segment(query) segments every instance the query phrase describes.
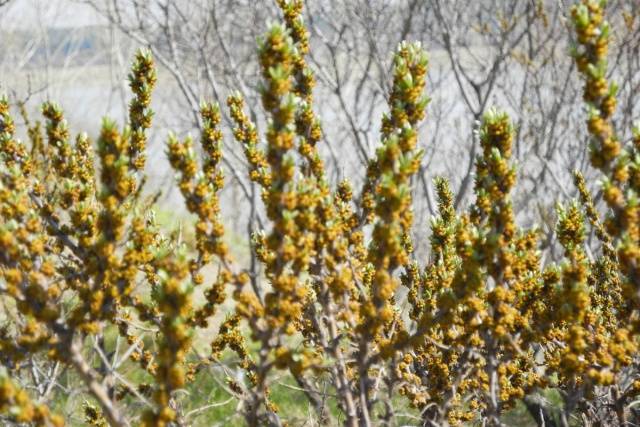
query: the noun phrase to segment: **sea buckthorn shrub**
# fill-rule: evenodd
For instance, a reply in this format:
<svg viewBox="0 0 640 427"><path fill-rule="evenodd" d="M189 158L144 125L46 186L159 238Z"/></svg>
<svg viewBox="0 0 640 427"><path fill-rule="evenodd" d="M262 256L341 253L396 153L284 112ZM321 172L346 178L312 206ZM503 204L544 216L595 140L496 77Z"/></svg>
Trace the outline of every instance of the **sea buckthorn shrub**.
<svg viewBox="0 0 640 427"><path fill-rule="evenodd" d="M129 78L132 94L128 121L123 127L105 118L96 142L83 133L72 135L60 106L48 101L42 107L43 123L30 121L23 110L29 141L19 141L7 97L0 99L0 340L0 419L4 425L60 426L81 423L97 426L180 426L197 424L197 416L225 404L213 400L217 390L227 394L247 426L295 426L297 417L282 410L274 391L283 381L310 410L309 420L316 425L502 425L523 406L537 425L637 425L640 415L635 408L640 390L638 350L640 294L640 130L634 129L632 141L622 141L615 126L616 86L607 76L607 50L610 34L604 0L581 0L569 9L575 42L571 52L583 80L591 165L601 172L603 206L598 205L580 171L575 171L576 199L558 201L555 243L563 249L561 259L543 262L539 229L519 227L510 197L517 183L517 167L511 160L516 130L507 113L488 108L477 128L481 151L475 162L475 200L468 208L456 210L446 176L434 180L439 214L430 220L430 258L418 260L413 250L411 228L426 225L412 214L412 186L424 155L418 129L428 115L428 55L418 43L402 42L395 53L387 112L382 118L378 147L359 192L347 180L334 184L329 179L317 146L324 140L313 99L314 74L306 59L311 46L302 16L303 0L277 0L284 20L272 26L259 42L261 102L268 119L263 134L245 111L243 97L232 93L225 107L203 101L200 111L202 127L196 146L192 137L167 136L166 153L178 188L193 219L194 240L183 240L159 227L152 210L158 197L144 192L147 132L152 126L151 96L158 77L152 56L143 49L136 55ZM253 236L252 249L264 268L264 277L251 277L250 269L231 257L220 210L220 192L224 187L222 109L227 108L231 137L244 148L249 176L259 189L269 223ZM71 411L60 402L72 387L85 401ZM199 383L210 382L214 377L211 398L194 395ZM590 231L598 238L596 246L586 243Z"/></svg>

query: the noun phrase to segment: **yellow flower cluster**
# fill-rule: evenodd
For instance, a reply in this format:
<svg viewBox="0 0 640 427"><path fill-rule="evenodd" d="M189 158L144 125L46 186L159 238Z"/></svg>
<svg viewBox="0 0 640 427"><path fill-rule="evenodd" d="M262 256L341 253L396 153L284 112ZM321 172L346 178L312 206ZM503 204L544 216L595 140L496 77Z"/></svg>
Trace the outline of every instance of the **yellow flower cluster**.
<svg viewBox="0 0 640 427"><path fill-rule="evenodd" d="M0 224L0 260L2 264L0 275L5 284L3 290L15 300L18 310L25 315L32 316L39 322L54 323L61 311L57 301L62 292L61 286L50 281L56 273L46 230L46 222L39 216L40 210L32 203L32 184L35 180L34 167L24 144L14 138L15 127L9 113L7 100L3 97L0 101L0 174L0 212L3 220ZM8 340L4 341L3 348L11 358L21 359L26 356L20 347L26 347L32 350L40 349L49 343L50 335L36 322L29 322L20 328L22 339L17 340L17 345Z"/></svg>
<svg viewBox="0 0 640 427"><path fill-rule="evenodd" d="M42 427L61 427L65 425L64 419L58 415L50 413L46 406L33 403L26 391L16 386L4 373L0 373L0 415L8 415L10 421L19 424L27 424Z"/></svg>
<svg viewBox="0 0 640 427"><path fill-rule="evenodd" d="M140 171L144 170L146 159L145 152L147 136L145 131L151 127L153 112L150 108L151 98L151 93L155 85L157 79L156 72L152 57L151 52L144 50L139 50L136 54L129 78L129 85L134 95L134 97L129 105L129 118L131 130L131 138L128 155L131 167L136 171Z"/></svg>
<svg viewBox="0 0 640 427"><path fill-rule="evenodd" d="M299 99L300 104L297 109L295 119L296 132L300 138L298 150L302 157L308 162L308 166L302 170L305 175L313 174L319 180L324 179L324 165L316 149L316 144L322 137L322 132L319 120L312 109L313 101L313 89L315 85L315 79L305 60L305 56L309 51L308 33L302 19L303 0L276 0L283 13L285 23L296 49L293 53L293 77L294 81L293 92Z"/></svg>
<svg viewBox="0 0 640 427"><path fill-rule="evenodd" d="M423 95L428 61L426 55L419 44L402 43L395 57L394 80L388 103L391 109L390 113L383 118L382 131L383 140L382 145L377 151L375 160L369 166L368 180L363 196L364 210L372 207L367 205L366 199L372 196L374 225L367 261L376 270L371 279L371 296L365 302L362 308L364 318L361 326L365 339L371 339L381 332L381 328L393 320L392 298L398 285L398 280L392 276L397 267L408 264L411 245L407 243L413 219L411 191L409 185L411 177L417 173L423 152L416 149L417 141L417 124L424 116L424 111L428 100Z"/></svg>
<svg viewBox="0 0 640 427"><path fill-rule="evenodd" d="M608 42L610 29L608 23L603 16L603 10L605 2L598 0L588 0L574 6L571 10L571 14L575 28L579 47L575 53L575 60L579 71L584 77L586 81L583 97L591 108L587 124L593 137L593 143L591 155L592 164L597 167L607 169L611 168L613 161L620 152L621 146L614 134L609 120L614 112L616 104L615 95L617 90L615 85L610 85L606 79Z"/></svg>
<svg viewBox="0 0 640 427"><path fill-rule="evenodd" d="M423 95L428 61L426 54L418 43L412 44L402 42L394 59L394 79L391 93L388 102L391 109L390 113L382 118L381 136L385 144L370 163L367 170L367 177L362 196L362 206L368 222L373 220L376 201L377 186L384 173L396 160L395 156L402 156L404 173L411 172L405 169L418 166L422 152L418 151L413 157L409 155L415 148L417 137L416 125L424 118L425 112L429 99ZM390 148L385 147L390 144Z"/></svg>
<svg viewBox="0 0 640 427"><path fill-rule="evenodd" d="M187 138L184 142L179 142L174 135L170 137L168 144L168 156L172 167L180 173L179 187L184 197L188 210L198 216L198 220L196 224L196 248L200 257L192 270L196 271L211 260L212 254L223 260L227 257L227 248L222 240L224 229L219 216L220 211L218 197L218 193L224 185L224 177L218 166L221 159L221 142L222 134L217 127L220 121L220 116L218 107L211 104L202 104L201 109L201 114L204 124L201 140L201 145L205 154L204 164L201 169L197 163L191 140Z"/></svg>
<svg viewBox="0 0 640 427"><path fill-rule="evenodd" d="M101 412L100 409L93 405L89 402L85 401L83 405L83 409L85 417L85 421L89 426L98 427L108 427L108 424Z"/></svg>
<svg viewBox="0 0 640 427"><path fill-rule="evenodd" d="M402 281L408 286L412 317L418 328L409 338L397 341L396 346L409 347L396 369L406 382L400 389L414 405L424 410L425 418L434 423L445 422L457 424L475 419L480 414L493 425L499 424L500 414L534 388L543 384L543 380L536 372L531 346L537 339L532 323L545 309L545 304L537 300L542 290L536 232L520 230L516 226L509 194L515 183L515 170L509 163L514 131L506 114L491 109L484 116L479 132L482 153L476 161L475 203L468 214L457 215L453 207L453 196L445 179L436 180L439 214L431 223L431 260L421 275L413 263L409 265Z"/></svg>
<svg viewBox="0 0 640 427"><path fill-rule="evenodd" d="M585 80L584 98L590 108L587 126L593 142L591 162L604 173L603 186L603 197L611 212L603 223L608 236L596 225L596 230L605 244L608 269L615 269L615 263L619 264L625 296L637 306L640 286L640 229L639 225L640 212L638 208L637 195L639 190L638 183L637 132L634 132L633 144L629 150L624 150L616 135L612 119L616 104L616 86L607 82L606 78L607 68L606 56L610 37L610 26L604 18L605 1L585 0L572 7L572 18L579 43L574 54L577 65ZM594 223L596 215L593 210L588 210L590 221ZM611 249L615 243L617 262Z"/></svg>
<svg viewBox="0 0 640 427"><path fill-rule="evenodd" d="M249 175L251 180L258 183L264 189L268 188L271 184L271 175L268 169L268 164L266 160L265 155L258 146L258 136L255 126L244 112L244 102L241 95L237 94L229 97L227 101L231 117L236 125L233 131L235 139L243 144L245 156L248 162L250 170Z"/></svg>
<svg viewBox="0 0 640 427"><path fill-rule="evenodd" d="M162 314L161 322L159 326L161 339L156 361L157 366L155 370L156 384L156 389L153 396L158 407L153 411L148 411L143 418L143 426L161 427L168 426L177 419L177 415L170 402L174 391L182 388L186 383L184 362L191 345L191 333L188 321L192 308L191 295L192 289L187 280L189 276L189 270L186 262L170 258L159 261L159 275L160 285L158 289L156 299L158 312Z"/></svg>

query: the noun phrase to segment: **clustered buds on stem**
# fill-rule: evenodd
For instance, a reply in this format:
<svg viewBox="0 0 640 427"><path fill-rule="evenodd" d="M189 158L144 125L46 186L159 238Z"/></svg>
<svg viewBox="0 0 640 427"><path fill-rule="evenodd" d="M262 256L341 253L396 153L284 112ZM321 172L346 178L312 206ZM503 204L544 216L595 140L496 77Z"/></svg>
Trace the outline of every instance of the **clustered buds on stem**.
<svg viewBox="0 0 640 427"><path fill-rule="evenodd" d="M572 7L572 17L578 40L574 55L576 63L585 81L584 98L589 109L588 130L593 141L591 163L604 172L603 187L603 197L611 211L605 221L605 227L610 239L615 241L617 256L621 271L624 275L623 285L627 297L638 303L640 284L640 211L638 207L638 149L635 143L626 151L616 135L612 120L615 109L617 86L606 81L607 63L606 57L610 34L610 25L604 18L605 1L585 0ZM633 142L638 140L637 132L635 132Z"/></svg>
<svg viewBox="0 0 640 427"><path fill-rule="evenodd" d="M129 155L131 167L136 171L140 171L144 170L146 159L145 153L147 136L146 131L150 128L153 115L153 111L150 109L151 95L157 79L156 72L152 57L151 52L144 50L139 50L136 54L129 78L129 85L134 95L129 105L129 119L131 130L131 140L129 150Z"/></svg>
<svg viewBox="0 0 640 427"><path fill-rule="evenodd" d="M390 323L394 315L391 299L395 293L399 281L392 277L395 270L409 261L409 254L412 250L409 240L413 218L410 178L418 172L423 152L416 149L418 132L417 125L424 116L427 103L424 93L427 59L426 55L419 44L402 43L395 57L394 82L388 103L391 108L390 114L383 118L382 130L383 144L377 151L375 160L370 164L367 184L363 198L371 197L375 208L372 213L374 220L371 244L367 261L375 271L371 279L371 295L362 308L365 319L362 325L365 337L372 338L381 333L381 328Z"/></svg>

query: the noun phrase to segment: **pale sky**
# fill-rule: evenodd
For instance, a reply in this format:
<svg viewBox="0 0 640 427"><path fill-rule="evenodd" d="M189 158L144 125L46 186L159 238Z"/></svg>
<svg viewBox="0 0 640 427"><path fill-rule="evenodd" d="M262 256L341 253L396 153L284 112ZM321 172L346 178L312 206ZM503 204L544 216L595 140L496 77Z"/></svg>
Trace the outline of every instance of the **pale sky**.
<svg viewBox="0 0 640 427"><path fill-rule="evenodd" d="M46 27L78 27L96 24L104 22L97 15L91 7L78 0L12 0L10 3L0 10L0 21L4 30L25 29L25 30L38 28L40 20Z"/></svg>

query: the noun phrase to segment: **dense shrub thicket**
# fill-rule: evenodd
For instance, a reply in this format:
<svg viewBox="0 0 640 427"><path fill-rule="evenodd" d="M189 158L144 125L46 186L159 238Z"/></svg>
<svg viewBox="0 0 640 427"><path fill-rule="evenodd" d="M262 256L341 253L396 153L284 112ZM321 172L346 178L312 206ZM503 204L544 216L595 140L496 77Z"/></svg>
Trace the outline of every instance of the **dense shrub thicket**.
<svg viewBox="0 0 640 427"><path fill-rule="evenodd" d="M84 384L83 422L92 425L190 426L194 415L216 407L215 400L193 409L186 389L216 372L224 372L217 386L230 395L248 425L289 425L271 393L273 382L285 372L297 397L309 402L313 424L357 426L411 424L434 426L468 423L496 426L505 424L505 414L520 404L539 425L636 425L640 419L635 407L640 389L637 346L640 329L640 226L637 194L640 190L640 130L632 141L618 140L612 117L616 107L616 85L607 80L608 24L604 16L605 1L583 0L571 7L576 68L583 78L591 163L601 171L605 212L599 212L580 172L574 172L580 199L559 204L556 240L565 249L562 263L542 263L538 231L517 226L510 198L518 173L510 160L515 129L506 113L490 109L478 129L482 149L476 161L475 201L467 210L456 212L446 178L435 180L440 215L431 219L431 252L427 261L415 259L412 249L412 183L422 158L416 131L428 107L425 86L428 58L418 44L402 43L395 54L394 77L375 158L368 166L365 186L355 194L348 181L331 186L316 147L323 135L313 105L314 76L306 62L309 40L301 15L303 0L277 0L284 18L261 39L258 52L262 73L262 106L270 121L260 136L239 95L227 99L235 139L243 146L251 178L262 190L262 200L270 223L253 237L253 249L264 268L264 277L254 277L229 254L220 215L219 194L224 185L220 106L202 103L203 130L196 149L191 138L168 137L167 153L181 192L195 222L194 240L184 240L159 228L151 211L156 199L143 193L146 135L154 116L149 106L157 75L149 52L138 53L129 78L133 95L125 128L105 119L96 145L84 134L72 135L57 104L43 104L44 124L27 120L29 143L18 141L7 98L0 100L0 330L0 416L3 424L57 426L78 422L56 413L53 403L65 390L58 380L61 373ZM599 240L596 248L585 246L585 236L591 228ZM548 403L551 395L559 397L560 406Z"/></svg>

